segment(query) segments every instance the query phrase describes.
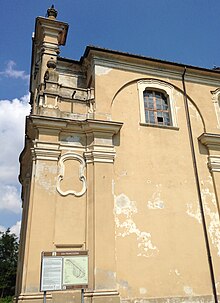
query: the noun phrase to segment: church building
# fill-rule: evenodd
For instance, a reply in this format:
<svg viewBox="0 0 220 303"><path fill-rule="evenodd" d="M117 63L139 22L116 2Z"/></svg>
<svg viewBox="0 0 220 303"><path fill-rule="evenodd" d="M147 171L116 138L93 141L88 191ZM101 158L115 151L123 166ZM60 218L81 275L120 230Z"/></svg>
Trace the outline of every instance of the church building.
<svg viewBox="0 0 220 303"><path fill-rule="evenodd" d="M220 297L220 121L220 73L218 69L207 69L150 58L87 45L84 53L79 61L63 58L60 54L60 47L65 45L69 24L57 20L57 11L51 6L47 16L36 19L32 50L30 93L31 113L26 119L25 147L20 156L21 169L19 179L22 185L22 203L23 210L15 302L38 303L150 303L217 302Z"/></svg>

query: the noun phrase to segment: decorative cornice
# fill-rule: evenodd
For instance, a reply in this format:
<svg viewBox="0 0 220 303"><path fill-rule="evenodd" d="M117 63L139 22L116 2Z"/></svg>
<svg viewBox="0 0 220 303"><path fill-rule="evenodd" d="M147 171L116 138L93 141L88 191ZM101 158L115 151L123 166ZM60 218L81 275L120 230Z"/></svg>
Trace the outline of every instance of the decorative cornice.
<svg viewBox="0 0 220 303"><path fill-rule="evenodd" d="M118 133L123 124L123 123L119 122L109 121L99 120L87 119L82 121L71 119L62 118L50 117L35 115L31 115L28 119L28 123L32 123L33 124L35 128L40 128L57 130L61 131L65 130L65 132L68 131L80 131L80 133L90 133L95 131L98 132L105 132L110 133L113 135Z"/></svg>
<svg viewBox="0 0 220 303"><path fill-rule="evenodd" d="M87 138L88 143L86 152L84 154L85 160L86 158L86 163L98 162L105 163L113 163L115 158L116 153L114 147L113 140L113 136L118 133L122 125L122 123L117 122L103 121L91 120L87 120L88 123L84 127Z"/></svg>
<svg viewBox="0 0 220 303"><path fill-rule="evenodd" d="M34 161L39 160L43 160L58 161L61 152L60 150L56 150L43 148L33 147L32 149L31 147L32 158Z"/></svg>
<svg viewBox="0 0 220 303"><path fill-rule="evenodd" d="M220 156L208 156L208 167L211 173L212 172L220 172Z"/></svg>
<svg viewBox="0 0 220 303"><path fill-rule="evenodd" d="M115 151L109 152L111 151L89 151L84 153L84 156L86 160L86 163L100 162L103 163L113 163L115 158L116 153Z"/></svg>
<svg viewBox="0 0 220 303"><path fill-rule="evenodd" d="M36 35L35 36L35 41L37 41L42 37L44 32L47 31L49 34L57 37L59 45L65 45L68 28L68 24L66 23L55 20L47 19L49 18L38 17L36 20L35 31Z"/></svg>
<svg viewBox="0 0 220 303"><path fill-rule="evenodd" d="M35 145L31 148L30 148L33 160L45 160L58 161L59 158L61 153L60 146L59 144L47 142L37 141L35 141L34 144Z"/></svg>
<svg viewBox="0 0 220 303"><path fill-rule="evenodd" d="M212 150L220 150L220 134L207 133L203 133L198 139L199 141L209 149Z"/></svg>
<svg viewBox="0 0 220 303"><path fill-rule="evenodd" d="M171 63L161 62L157 62L156 65L154 61L148 60L144 62L140 63L135 62L126 60L126 61L115 57L111 58L108 58L96 55L93 55L93 70L96 65L103 66L109 68L113 68L122 70L127 71L158 77L173 78L171 79L181 80L183 72L185 65L180 65L178 66ZM220 81L218 78L220 76L216 73L215 75L206 75L210 70L195 70L189 67L187 69L187 74L185 78L186 81L197 83L208 84L218 86Z"/></svg>
<svg viewBox="0 0 220 303"><path fill-rule="evenodd" d="M108 133L113 135L118 133L123 124L124 123L118 122L109 121L95 120L87 119L86 122L87 122L84 127L86 133L97 132L103 132Z"/></svg>
<svg viewBox="0 0 220 303"><path fill-rule="evenodd" d="M38 116L32 115L34 116L30 116L29 121L40 133L48 133L52 132L54 135L58 136L62 131L66 133L76 133L83 134L87 137L87 142L86 151L84 155L87 163L96 162L113 163L115 156L115 151L114 147L113 136L119 132L123 124L124 123L110 121L96 120L88 119L84 121L80 121L65 119ZM61 152L55 150L60 150L60 146L58 143L58 147L48 146L44 146L42 142L41 145L34 148L33 157L39 159L46 159L57 160Z"/></svg>

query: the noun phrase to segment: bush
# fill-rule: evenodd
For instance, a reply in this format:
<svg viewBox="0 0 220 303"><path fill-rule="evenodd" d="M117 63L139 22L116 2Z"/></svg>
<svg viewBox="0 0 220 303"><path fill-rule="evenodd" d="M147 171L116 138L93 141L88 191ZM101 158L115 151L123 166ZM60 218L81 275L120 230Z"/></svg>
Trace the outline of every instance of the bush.
<svg viewBox="0 0 220 303"><path fill-rule="evenodd" d="M4 232L0 232L0 296L1 300L5 297L5 301L0 301L0 303L4 302L5 303L11 302L10 300L15 293L16 273L17 266L18 250L18 243L17 238L15 234L11 234L10 229L7 229L7 231L3 233Z"/></svg>
<svg viewBox="0 0 220 303"><path fill-rule="evenodd" d="M8 296L4 298L0 298L0 303L13 303L13 297L12 296Z"/></svg>

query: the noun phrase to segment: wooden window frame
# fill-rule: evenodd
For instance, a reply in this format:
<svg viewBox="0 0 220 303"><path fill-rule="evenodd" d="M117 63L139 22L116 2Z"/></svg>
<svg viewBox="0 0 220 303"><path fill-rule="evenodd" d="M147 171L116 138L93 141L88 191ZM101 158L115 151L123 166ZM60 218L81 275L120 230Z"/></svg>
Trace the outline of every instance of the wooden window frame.
<svg viewBox="0 0 220 303"><path fill-rule="evenodd" d="M144 110L145 116L145 122L147 123L160 125L171 126L172 124L171 114L170 109L169 96L168 96L162 91L158 90L154 90L150 88L144 90L143 93ZM166 109L165 110L164 105L164 101L166 105ZM167 122L165 117L165 116L167 116ZM148 105L151 103L152 106ZM153 115L150 114L152 113Z"/></svg>
<svg viewBox="0 0 220 303"><path fill-rule="evenodd" d="M140 116L140 125L145 126L159 127L166 128L174 129L178 130L179 129L177 121L177 116L175 100L178 97L178 93L172 85L166 82L156 79L148 78L150 79L142 79L138 81L137 82L137 87L139 96ZM147 90L163 93L167 100L169 108L169 114L170 120L169 125L165 123L155 123L155 121L152 123L146 121L145 113L144 98L144 91L149 91Z"/></svg>

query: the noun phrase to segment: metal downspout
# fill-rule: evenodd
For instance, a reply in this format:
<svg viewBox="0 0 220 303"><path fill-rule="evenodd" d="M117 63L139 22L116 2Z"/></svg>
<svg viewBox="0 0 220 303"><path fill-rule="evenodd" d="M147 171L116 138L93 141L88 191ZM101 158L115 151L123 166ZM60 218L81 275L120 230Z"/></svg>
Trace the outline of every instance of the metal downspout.
<svg viewBox="0 0 220 303"><path fill-rule="evenodd" d="M187 124L188 128L188 132L191 150L192 155L193 165L198 196L202 222L205 241L206 247L209 266L211 282L212 286L215 303L218 303L217 291L216 289L214 271L212 260L210 247L208 238L208 234L206 224L205 216L202 199L198 171L195 152L195 146L194 148L192 129L190 118L189 109L186 90L185 81L186 66L182 75L182 82L184 94L184 102L186 114Z"/></svg>

